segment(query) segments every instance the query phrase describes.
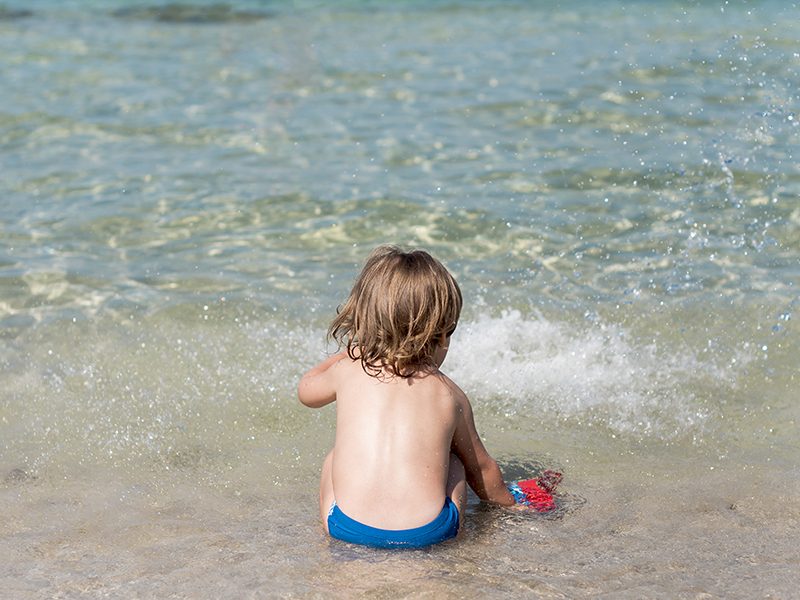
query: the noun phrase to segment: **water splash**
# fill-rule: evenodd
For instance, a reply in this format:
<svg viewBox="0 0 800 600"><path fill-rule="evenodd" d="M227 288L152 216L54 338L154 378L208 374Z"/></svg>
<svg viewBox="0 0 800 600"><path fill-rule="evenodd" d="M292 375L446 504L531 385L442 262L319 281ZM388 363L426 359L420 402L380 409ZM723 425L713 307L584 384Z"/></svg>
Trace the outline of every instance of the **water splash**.
<svg viewBox="0 0 800 600"><path fill-rule="evenodd" d="M732 363L699 358L696 352L634 341L622 327L599 323L578 325L551 321L538 313L528 317L517 311L508 311L498 317L484 316L460 326L446 364L447 371L478 402L488 402L510 417L538 415L544 421L564 419L604 425L617 433L667 439L699 432L718 415L718 405L703 392L709 388L718 392L731 389L736 379L735 371L751 359L742 351Z"/></svg>

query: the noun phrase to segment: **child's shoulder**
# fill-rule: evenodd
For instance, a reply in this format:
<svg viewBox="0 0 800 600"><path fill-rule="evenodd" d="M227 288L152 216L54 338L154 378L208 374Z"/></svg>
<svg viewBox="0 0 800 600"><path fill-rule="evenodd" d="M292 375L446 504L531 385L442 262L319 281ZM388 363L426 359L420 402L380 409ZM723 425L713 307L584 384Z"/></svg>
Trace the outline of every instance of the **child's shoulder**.
<svg viewBox="0 0 800 600"><path fill-rule="evenodd" d="M468 402L468 398L464 392L451 378L441 371L437 371L434 377L431 378L433 383L439 390L441 394L445 395L458 405Z"/></svg>

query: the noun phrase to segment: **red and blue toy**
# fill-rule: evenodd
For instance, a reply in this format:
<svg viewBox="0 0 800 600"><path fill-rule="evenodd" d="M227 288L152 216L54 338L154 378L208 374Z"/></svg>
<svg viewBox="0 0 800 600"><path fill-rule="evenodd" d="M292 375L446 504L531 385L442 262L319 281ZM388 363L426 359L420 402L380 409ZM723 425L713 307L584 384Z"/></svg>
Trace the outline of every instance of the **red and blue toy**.
<svg viewBox="0 0 800 600"><path fill-rule="evenodd" d="M550 470L545 470L537 479L522 480L509 484L508 488L517 503L527 506L538 512L543 513L553 511L556 507L553 492L562 479L562 474L558 472Z"/></svg>

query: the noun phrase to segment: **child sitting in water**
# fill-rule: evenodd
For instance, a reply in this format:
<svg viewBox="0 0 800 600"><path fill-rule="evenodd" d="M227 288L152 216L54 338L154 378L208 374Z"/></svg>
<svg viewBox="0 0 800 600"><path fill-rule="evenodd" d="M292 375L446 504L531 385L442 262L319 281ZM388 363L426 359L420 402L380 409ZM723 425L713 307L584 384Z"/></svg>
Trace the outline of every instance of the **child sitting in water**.
<svg viewBox="0 0 800 600"><path fill-rule="evenodd" d="M515 504L495 460L488 454L476 430L471 406L464 392L439 370L448 350L449 341L459 319L463 299L457 283L441 263L422 250L407 252L384 245L371 253L346 302L330 326L329 333L345 349L306 372L298 386L299 400L313 409L337 401L337 427L334 447L323 462L320 489L320 515L326 531L334 538L375 547L426 547L456 536L466 507L467 483L482 500L506 506Z"/></svg>

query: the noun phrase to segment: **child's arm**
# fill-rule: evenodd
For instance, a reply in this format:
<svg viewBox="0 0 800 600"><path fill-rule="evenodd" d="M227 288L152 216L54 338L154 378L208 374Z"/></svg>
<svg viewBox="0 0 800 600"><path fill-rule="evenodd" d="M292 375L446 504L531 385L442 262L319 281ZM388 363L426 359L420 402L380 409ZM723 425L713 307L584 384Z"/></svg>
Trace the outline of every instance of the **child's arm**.
<svg viewBox="0 0 800 600"><path fill-rule="evenodd" d="M336 400L336 394L332 367L348 355L344 351L329 357L305 373L299 382L297 391L300 402L305 405L314 408L322 407Z"/></svg>
<svg viewBox="0 0 800 600"><path fill-rule="evenodd" d="M476 430L472 408L466 396L462 392L458 395L458 407L459 413L453 439L452 449L462 462L465 468L467 482L481 500L506 506L511 506L515 504L515 500L508 490L498 465L485 448Z"/></svg>

